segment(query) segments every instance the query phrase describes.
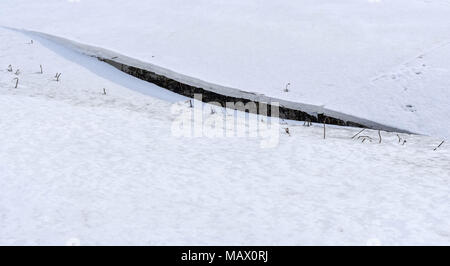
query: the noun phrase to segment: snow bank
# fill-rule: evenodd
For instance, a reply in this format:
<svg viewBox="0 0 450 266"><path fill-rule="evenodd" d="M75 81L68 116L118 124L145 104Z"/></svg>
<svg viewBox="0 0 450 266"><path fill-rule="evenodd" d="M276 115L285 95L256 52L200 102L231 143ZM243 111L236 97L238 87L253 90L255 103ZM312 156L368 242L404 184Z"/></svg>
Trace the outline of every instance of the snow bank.
<svg viewBox="0 0 450 266"><path fill-rule="evenodd" d="M148 63L114 52L101 48L83 44L59 37L39 32L22 30L20 32L30 35L31 38L38 39L45 45L51 48L55 48L55 44L60 45L59 50L62 48L67 48L88 56L97 58L111 65L124 72L145 80L152 82L158 82L162 79L167 80L170 86L165 88L189 97L193 98L196 93L201 93L204 98L210 98L209 102L219 102L224 106L229 102L244 102L251 101L260 104L260 103L271 104L275 102L280 107L279 116L283 119L303 121L307 120L322 123L324 122L337 125L364 127L381 130L406 133L411 133L406 130L388 126L354 116L337 112L323 107L301 103L288 101L247 92L207 82L191 77ZM180 86L188 87L186 92L179 89ZM172 80L178 82L173 84ZM11 30L18 31L16 28Z"/></svg>
<svg viewBox="0 0 450 266"><path fill-rule="evenodd" d="M375 140L363 142L351 139L358 129L328 127L326 141L322 137L323 128L285 125L280 129L279 145L271 149L260 149L259 140L254 138L179 138L172 135L170 128L175 117L170 111L175 95L160 94L160 88L136 79L94 59L69 52L56 53L37 42L31 45L27 37L10 31L0 30L0 65L7 65L0 69L0 244L69 244L94 245L98 244L223 245L379 244L386 245L407 244L411 245L430 244L446 245L450 244L449 173L450 150L447 144L433 151L442 140L428 137L399 134L407 143L400 145L396 134L382 132L383 142L378 145L376 131L363 132ZM6 70L8 64L21 70L19 88L15 89L12 80L16 75ZM58 83L53 78L55 72L63 73ZM37 74L41 63L45 74ZM145 95L132 89L144 91L155 96ZM285 133L284 127L290 127L290 136Z"/></svg>
<svg viewBox="0 0 450 266"><path fill-rule="evenodd" d="M421 1L417 0L376 1L357 0L335 1L329 0L275 1L212 1L196 0L187 2L179 0L123 1L116 0L78 1L51 0L47 1L16 0L13 4L3 1L0 5L0 25L39 31L104 48L198 79L260 95L313 105L414 132L438 136L449 136L448 119L450 92L448 88L449 58L448 47L450 28L448 17L450 5L448 0ZM289 94L283 91L287 83L291 84ZM381 82L376 82L380 76L390 77ZM410 66L411 62L418 63L419 69Z"/></svg>

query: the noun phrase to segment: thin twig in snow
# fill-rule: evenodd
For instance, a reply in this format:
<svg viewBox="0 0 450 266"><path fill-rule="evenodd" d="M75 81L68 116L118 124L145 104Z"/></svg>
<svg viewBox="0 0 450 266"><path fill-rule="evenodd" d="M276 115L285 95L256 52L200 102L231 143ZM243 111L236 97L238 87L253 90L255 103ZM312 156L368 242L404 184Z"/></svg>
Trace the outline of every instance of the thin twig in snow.
<svg viewBox="0 0 450 266"><path fill-rule="evenodd" d="M408 140L404 140L399 136L401 135L397 134L398 140L399 145L401 142L403 146L404 145L405 145L407 141Z"/></svg>
<svg viewBox="0 0 450 266"><path fill-rule="evenodd" d="M193 105L192 100L188 100L186 101L185 102L185 103L189 103L189 107L192 108L193 108Z"/></svg>
<svg viewBox="0 0 450 266"><path fill-rule="evenodd" d="M17 77L12 80L16 80L15 88L18 88L19 77L18 79Z"/></svg>
<svg viewBox="0 0 450 266"><path fill-rule="evenodd" d="M289 92L288 86L292 84L288 83L287 83L285 87L285 91L284 89L285 92Z"/></svg>
<svg viewBox="0 0 450 266"><path fill-rule="evenodd" d="M371 143L372 142L372 138L369 136L360 136L359 135L358 140L361 139L362 139L362 143L366 142L364 141L368 139Z"/></svg>
<svg viewBox="0 0 450 266"><path fill-rule="evenodd" d="M62 73L56 73L55 78L58 83L60 79L60 77Z"/></svg>
<svg viewBox="0 0 450 266"><path fill-rule="evenodd" d="M290 136L291 136L289 129L290 128L285 128L285 132Z"/></svg>
<svg viewBox="0 0 450 266"><path fill-rule="evenodd" d="M365 128L363 129L353 136L351 139L353 139L364 131L365 131Z"/></svg>
<svg viewBox="0 0 450 266"><path fill-rule="evenodd" d="M434 150L435 151L439 148L444 144L445 140L441 142Z"/></svg>

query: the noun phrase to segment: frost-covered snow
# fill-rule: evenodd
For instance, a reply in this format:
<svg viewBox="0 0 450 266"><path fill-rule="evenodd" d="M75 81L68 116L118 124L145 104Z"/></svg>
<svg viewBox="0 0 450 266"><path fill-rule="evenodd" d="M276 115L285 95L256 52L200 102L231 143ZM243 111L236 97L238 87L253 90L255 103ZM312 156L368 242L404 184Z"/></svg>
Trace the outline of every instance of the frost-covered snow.
<svg viewBox="0 0 450 266"><path fill-rule="evenodd" d="M83 0L77 1L55 0L38 1L28 0L0 1L0 25L39 31L102 47L194 77L218 84L282 99L320 106L398 128L434 136L450 137L450 130L448 120L450 113L450 37L450 0L397 0L393 1L349 0L342 1L328 0L281 0L277 1L259 0L207 0L151 0L147 1L129 0ZM287 82L291 83L288 94L283 91Z"/></svg>
<svg viewBox="0 0 450 266"><path fill-rule="evenodd" d="M450 150L447 143L434 152L441 139L415 135L399 135L408 142L401 146L395 133L382 132L383 141L378 145L378 132L367 130L364 134L372 137L374 142L351 140L360 129L332 127L327 128L327 139L323 139L321 126L306 127L294 124L281 125L278 146L271 148L260 148L260 138L247 137L209 138L205 137L189 138L172 136L171 126L177 114L170 113L174 106L189 109L184 98L126 75L107 65L56 46L49 50L40 43L27 44L29 38L16 32L0 29L0 148L0 244L54 244L59 245L79 243L83 245L106 244L228 245L377 244L450 244ZM14 89L14 70L21 69L18 88ZM52 79L56 72L63 73L58 83ZM39 74L39 64L43 64L44 74ZM13 67L13 73L5 70L10 63ZM284 127L289 127L291 136L285 133ZM208 116L220 116L220 110L213 114Z"/></svg>

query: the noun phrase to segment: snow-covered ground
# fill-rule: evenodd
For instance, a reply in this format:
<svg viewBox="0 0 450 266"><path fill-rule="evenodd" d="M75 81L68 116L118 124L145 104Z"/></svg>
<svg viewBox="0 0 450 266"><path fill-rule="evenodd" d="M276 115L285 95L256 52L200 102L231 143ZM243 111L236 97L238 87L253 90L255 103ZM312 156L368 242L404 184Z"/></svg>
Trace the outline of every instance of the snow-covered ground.
<svg viewBox="0 0 450 266"><path fill-rule="evenodd" d="M384 245L411 244L450 244L450 148L446 143L434 151L442 139L424 136L399 134L406 144L399 143L396 133L382 132L382 143L378 144L378 132L367 130L361 134L373 137L373 142L351 139L360 129L327 127L327 138L323 140L323 128L318 125L307 127L294 123L280 124L278 144L271 148L261 148L261 138L251 136L215 138L174 136L173 125L178 116L173 109L190 110L184 98L129 76L103 63L57 46L46 48L38 40L29 45L29 37L13 31L0 29L0 155L0 244L76 244L87 245L104 244L231 245L380 244ZM221 109L213 114L207 109L206 116L222 117ZM60 82L53 80L56 72L62 73ZM18 89L14 88L16 76L19 80ZM13 72L6 70L11 63ZM289 127L290 136L284 132Z"/></svg>
<svg viewBox="0 0 450 266"><path fill-rule="evenodd" d="M273 1L265 0L191 0L150 0L146 1L130 0L48 0L44 1L17 0L0 2L0 25L44 32L108 49L194 77L218 84L282 99L321 106L334 110L413 132L449 138L450 134L448 119L450 112L450 19L450 0L444 0L300 0L296 1L286 0ZM287 83L291 84L287 93L283 91Z"/></svg>

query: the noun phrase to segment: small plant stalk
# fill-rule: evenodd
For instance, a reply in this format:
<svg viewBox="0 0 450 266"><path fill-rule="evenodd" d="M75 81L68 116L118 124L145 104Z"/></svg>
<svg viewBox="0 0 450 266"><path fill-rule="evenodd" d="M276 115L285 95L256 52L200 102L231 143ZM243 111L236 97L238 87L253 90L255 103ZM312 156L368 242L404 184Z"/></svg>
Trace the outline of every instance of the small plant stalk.
<svg viewBox="0 0 450 266"><path fill-rule="evenodd" d="M285 128L286 135L287 133L290 137L291 135L289 129L290 128Z"/></svg>
<svg viewBox="0 0 450 266"><path fill-rule="evenodd" d="M356 138L356 137L364 131L366 130L364 129L363 129L360 131L351 138L352 139Z"/></svg>
<svg viewBox="0 0 450 266"><path fill-rule="evenodd" d="M59 82L61 74L62 73L56 73L55 78L57 82Z"/></svg>
<svg viewBox="0 0 450 266"><path fill-rule="evenodd" d="M358 139L359 141L361 138L363 144L365 141L366 140L370 140L368 141L372 142L372 138L369 136L359 136Z"/></svg>
<svg viewBox="0 0 450 266"><path fill-rule="evenodd" d="M441 147L444 143L446 141L442 141L434 150L435 151Z"/></svg>

